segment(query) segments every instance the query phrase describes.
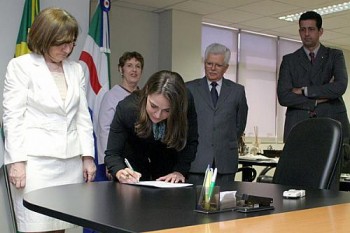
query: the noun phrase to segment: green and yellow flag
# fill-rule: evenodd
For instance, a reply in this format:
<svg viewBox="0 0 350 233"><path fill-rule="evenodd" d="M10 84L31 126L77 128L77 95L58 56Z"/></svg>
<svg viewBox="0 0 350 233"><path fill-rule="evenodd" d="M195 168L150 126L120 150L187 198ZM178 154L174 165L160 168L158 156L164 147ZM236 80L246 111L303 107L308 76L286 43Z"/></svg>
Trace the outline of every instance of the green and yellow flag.
<svg viewBox="0 0 350 233"><path fill-rule="evenodd" d="M29 50L27 44L27 38L29 30L34 20L35 16L39 13L40 9L40 5L39 0L25 0L21 22L20 28L18 33L16 45L15 57L17 57L21 55L29 53Z"/></svg>

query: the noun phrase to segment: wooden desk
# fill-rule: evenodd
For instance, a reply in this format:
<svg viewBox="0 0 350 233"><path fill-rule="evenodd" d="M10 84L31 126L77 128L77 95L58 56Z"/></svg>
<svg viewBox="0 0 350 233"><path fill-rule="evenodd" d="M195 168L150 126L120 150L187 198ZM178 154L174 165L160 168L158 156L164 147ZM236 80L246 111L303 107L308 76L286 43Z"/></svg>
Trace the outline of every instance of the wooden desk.
<svg viewBox="0 0 350 233"><path fill-rule="evenodd" d="M82 226L94 229L103 232L143 232L182 227L187 227L211 223L217 223L212 226L223 227L229 221L233 226L241 224L241 220L259 222L262 217L278 222L278 218L286 218L275 214L347 203L350 203L350 193L325 190L306 190L306 198L294 200L281 198L284 191L294 187L271 184L244 182L234 182L228 187L222 187L222 191L227 190L236 190L240 193L269 197L273 198L274 210L264 211L246 214L235 211L209 215L198 213L193 211L195 204L195 191L193 187L174 189L161 189L128 185L111 182L98 182L94 183L69 185L47 188L34 191L25 195L24 200L24 205L31 210L57 218ZM292 221L287 218L286 222ZM294 221L292 224L298 225ZM257 217L255 221L253 217Z"/></svg>
<svg viewBox="0 0 350 233"><path fill-rule="evenodd" d="M150 233L196 233L200 232L211 233L217 232L224 233L241 232L278 233L315 232L321 232L348 233L350 228L350 204L342 204L338 205L330 206L290 212L243 219L204 224L193 226L147 232Z"/></svg>

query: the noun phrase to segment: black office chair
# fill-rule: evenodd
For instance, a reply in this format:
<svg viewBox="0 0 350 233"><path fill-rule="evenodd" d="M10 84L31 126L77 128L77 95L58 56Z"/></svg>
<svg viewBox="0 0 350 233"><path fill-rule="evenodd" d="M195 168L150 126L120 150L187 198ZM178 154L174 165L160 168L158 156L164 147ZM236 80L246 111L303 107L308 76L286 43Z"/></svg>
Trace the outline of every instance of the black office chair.
<svg viewBox="0 0 350 233"><path fill-rule="evenodd" d="M236 175L238 172L242 172L242 181L251 182L253 182L255 179L257 175L257 171L251 166L245 166L238 168Z"/></svg>
<svg viewBox="0 0 350 233"><path fill-rule="evenodd" d="M343 162L342 166L341 173L350 173L350 141L348 138L347 141L343 140L343 153L342 151L343 157Z"/></svg>
<svg viewBox="0 0 350 233"><path fill-rule="evenodd" d="M301 122L294 126L289 135L274 173L272 180L273 183L310 188L339 190L339 184L341 160L342 136L342 131L340 122L329 118L311 118ZM265 179L259 177L260 181Z"/></svg>

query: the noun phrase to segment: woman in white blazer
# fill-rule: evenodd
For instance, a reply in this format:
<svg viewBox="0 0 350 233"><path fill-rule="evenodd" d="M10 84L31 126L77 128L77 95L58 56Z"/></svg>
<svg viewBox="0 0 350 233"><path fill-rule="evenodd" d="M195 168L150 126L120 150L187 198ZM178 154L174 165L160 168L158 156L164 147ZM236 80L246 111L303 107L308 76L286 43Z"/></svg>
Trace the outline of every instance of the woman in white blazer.
<svg viewBox="0 0 350 233"><path fill-rule="evenodd" d="M5 79L3 96L5 145L5 162L8 166L18 231L25 232L45 232L50 231L61 232L75 225L36 213L25 208L22 203L24 193L34 190L50 186L93 181L96 169L93 159L94 149L92 126L87 104L85 93L84 73L79 63L67 60L73 49L78 33L78 24L74 17L64 10L56 8L46 8L35 19L28 35L28 46L32 53L15 58L9 62Z"/></svg>

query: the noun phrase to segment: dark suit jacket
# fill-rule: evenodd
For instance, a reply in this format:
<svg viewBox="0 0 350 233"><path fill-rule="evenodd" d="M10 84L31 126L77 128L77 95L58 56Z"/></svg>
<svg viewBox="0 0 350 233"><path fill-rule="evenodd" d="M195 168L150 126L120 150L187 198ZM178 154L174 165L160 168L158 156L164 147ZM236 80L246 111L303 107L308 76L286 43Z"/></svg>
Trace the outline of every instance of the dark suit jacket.
<svg viewBox="0 0 350 233"><path fill-rule="evenodd" d="M115 177L116 172L125 168L124 158L127 158L135 170L142 174L141 180L152 180L176 171L181 173L185 176L189 171L191 162L194 160L198 142L197 119L193 98L188 90L189 101L188 108L188 124L189 126L187 139L187 143L184 149L178 152L174 149L170 149L164 144L158 140L155 140L153 134L148 138L140 138L135 134L134 125L137 119L139 110L139 97L135 92L128 96L117 105L116 111L110 128L105 159L105 163L110 173Z"/></svg>
<svg viewBox="0 0 350 233"><path fill-rule="evenodd" d="M194 98L197 113L198 125L199 141L196 158L192 164L190 172L199 173L204 173L208 165L212 163L215 157L215 163L219 173L224 174L236 173L238 165L238 141L245 129L248 109L244 87L229 80L223 78L221 90L216 107L214 107L212 101L206 77L194 80L186 83Z"/></svg>
<svg viewBox="0 0 350 233"><path fill-rule="evenodd" d="M302 47L293 53L284 56L280 69L277 92L279 103L283 106L287 107L286 117L284 131L284 141L287 138L292 127L297 123L309 117L308 111L315 111L318 117L329 117L337 120L342 123L344 137L349 137L349 122L345 105L342 96L345 92L347 88L348 78L344 57L341 50L333 49L321 45L317 54L314 64L311 63ZM291 89L301 87L307 87L308 96L294 94ZM327 102L315 105L316 99L327 98Z"/></svg>

